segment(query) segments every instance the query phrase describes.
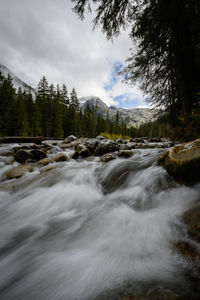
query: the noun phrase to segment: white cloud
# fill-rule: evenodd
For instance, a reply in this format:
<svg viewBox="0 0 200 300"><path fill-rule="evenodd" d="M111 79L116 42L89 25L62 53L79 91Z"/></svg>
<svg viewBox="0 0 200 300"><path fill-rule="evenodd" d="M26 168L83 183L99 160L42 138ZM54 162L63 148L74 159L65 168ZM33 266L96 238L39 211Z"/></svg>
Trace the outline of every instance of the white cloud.
<svg viewBox="0 0 200 300"><path fill-rule="evenodd" d="M41 77L45 75L50 83L65 83L70 91L75 86L79 97L93 95L98 96L109 105L117 104L112 98L125 94L132 99L135 97L143 98L137 88L131 88L122 83L117 83L110 92L104 91L104 84L109 82L112 69L112 63L119 61L123 63L129 55L129 50L131 43L128 37L128 32L122 32L120 36L112 42L107 40L99 29L92 31L91 16L87 16L83 22L79 20L77 16L71 11L72 5L70 0L61 0L57 1L51 0L21 0L15 1L11 0L7 0L1 3L0 22L0 30L1 38L0 42L1 62L13 71L18 76L31 85L36 86Z"/></svg>

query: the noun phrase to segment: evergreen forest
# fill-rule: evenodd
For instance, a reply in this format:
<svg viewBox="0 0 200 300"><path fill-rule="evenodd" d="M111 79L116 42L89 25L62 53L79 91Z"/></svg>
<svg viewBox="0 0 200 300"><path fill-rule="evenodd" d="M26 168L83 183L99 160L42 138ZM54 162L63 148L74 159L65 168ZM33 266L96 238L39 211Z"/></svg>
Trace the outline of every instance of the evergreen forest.
<svg viewBox="0 0 200 300"><path fill-rule="evenodd" d="M74 87L70 93L69 93L65 85L55 87L53 84L49 85L45 75L39 82L35 96L30 92L28 93L19 88L17 92L13 86L11 75L5 77L0 73L0 136L39 136L61 138L73 134L79 137L94 137L104 132L110 135L127 136L127 128L123 120L120 120L118 111L114 119L110 119L108 113L105 119L100 115L96 113L95 109L92 110L88 105L83 114L80 108L77 94Z"/></svg>

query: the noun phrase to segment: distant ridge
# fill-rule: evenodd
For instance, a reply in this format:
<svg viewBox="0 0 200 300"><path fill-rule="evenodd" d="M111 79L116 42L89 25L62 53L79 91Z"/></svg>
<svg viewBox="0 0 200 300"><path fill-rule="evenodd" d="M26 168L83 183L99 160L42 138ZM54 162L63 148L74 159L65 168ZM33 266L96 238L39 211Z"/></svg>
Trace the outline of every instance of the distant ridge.
<svg viewBox="0 0 200 300"><path fill-rule="evenodd" d="M91 110L92 109L96 110L96 112L106 118L108 112L110 118L115 118L117 111L118 111L120 117L123 118L124 122L130 126L140 125L141 124L149 121L155 119L155 110L148 108L134 108L130 109L120 108L113 106L108 107L99 97L93 96L89 96L91 97L83 97L79 99L81 110L84 112L88 105L89 106Z"/></svg>

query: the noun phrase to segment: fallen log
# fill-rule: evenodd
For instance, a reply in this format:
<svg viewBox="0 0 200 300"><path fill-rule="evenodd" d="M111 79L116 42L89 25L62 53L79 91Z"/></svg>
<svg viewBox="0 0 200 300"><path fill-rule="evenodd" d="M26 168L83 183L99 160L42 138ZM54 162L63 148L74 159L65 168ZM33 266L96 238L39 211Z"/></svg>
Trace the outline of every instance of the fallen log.
<svg viewBox="0 0 200 300"><path fill-rule="evenodd" d="M0 137L0 143L32 143L41 144L41 142L45 140L45 138L40 136L41 137Z"/></svg>

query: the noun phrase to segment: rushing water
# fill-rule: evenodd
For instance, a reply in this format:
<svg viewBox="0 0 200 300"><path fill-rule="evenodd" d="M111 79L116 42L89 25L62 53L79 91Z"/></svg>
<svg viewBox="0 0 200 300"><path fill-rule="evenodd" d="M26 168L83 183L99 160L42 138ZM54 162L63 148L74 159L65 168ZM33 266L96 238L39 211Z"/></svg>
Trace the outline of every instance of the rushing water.
<svg viewBox="0 0 200 300"><path fill-rule="evenodd" d="M191 284L184 276L191 268L191 263L172 248L173 241L188 240L186 227L182 221L182 214L198 200L200 192L199 185L188 187L177 184L170 178L165 170L156 163L157 157L162 153L164 149L150 149L146 150L134 150L134 155L128 159L117 159L105 164L101 163L98 158L91 160L83 160L60 163L58 168L40 175L37 167L30 173L19 179L6 181L3 175L9 167L9 157L0 157L0 174L2 182L0 186L0 299L5 300L69 300L120 299L125 295L137 295L144 294L156 286L169 288L183 294L192 294ZM3 152L8 146L0 148Z"/></svg>

